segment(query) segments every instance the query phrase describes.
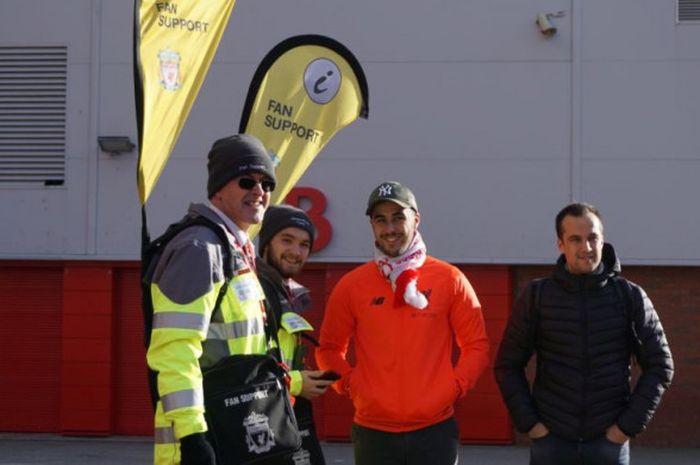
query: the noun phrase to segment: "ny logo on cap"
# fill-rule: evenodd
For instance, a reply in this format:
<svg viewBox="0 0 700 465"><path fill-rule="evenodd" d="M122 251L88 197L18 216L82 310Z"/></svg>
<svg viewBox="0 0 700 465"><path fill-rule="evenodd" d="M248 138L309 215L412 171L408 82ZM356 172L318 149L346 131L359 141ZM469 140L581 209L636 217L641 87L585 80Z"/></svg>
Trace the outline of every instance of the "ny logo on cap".
<svg viewBox="0 0 700 465"><path fill-rule="evenodd" d="M392 188L394 187L389 184L384 184L378 187L378 194L383 197L392 195Z"/></svg>

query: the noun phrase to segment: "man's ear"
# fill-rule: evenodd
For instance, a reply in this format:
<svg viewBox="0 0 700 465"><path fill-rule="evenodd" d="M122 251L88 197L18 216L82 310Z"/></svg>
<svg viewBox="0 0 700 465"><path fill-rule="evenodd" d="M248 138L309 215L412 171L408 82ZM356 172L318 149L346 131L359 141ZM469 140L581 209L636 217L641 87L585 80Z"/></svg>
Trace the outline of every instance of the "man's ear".
<svg viewBox="0 0 700 465"><path fill-rule="evenodd" d="M564 244L561 238L557 238L557 240L556 242L558 250L562 253L564 253Z"/></svg>

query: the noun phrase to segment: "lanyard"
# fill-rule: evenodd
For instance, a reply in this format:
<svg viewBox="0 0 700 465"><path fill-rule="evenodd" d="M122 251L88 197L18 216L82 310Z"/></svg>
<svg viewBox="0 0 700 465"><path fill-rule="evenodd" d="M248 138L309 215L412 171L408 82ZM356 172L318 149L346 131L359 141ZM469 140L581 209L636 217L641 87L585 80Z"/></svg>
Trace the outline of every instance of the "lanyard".
<svg viewBox="0 0 700 465"><path fill-rule="evenodd" d="M233 243L234 249L241 253L244 259L250 270L254 272L256 271L255 258L255 254L252 243L249 239L245 245L241 245L237 235L234 231L231 231L228 225L224 222L224 226L233 238Z"/></svg>

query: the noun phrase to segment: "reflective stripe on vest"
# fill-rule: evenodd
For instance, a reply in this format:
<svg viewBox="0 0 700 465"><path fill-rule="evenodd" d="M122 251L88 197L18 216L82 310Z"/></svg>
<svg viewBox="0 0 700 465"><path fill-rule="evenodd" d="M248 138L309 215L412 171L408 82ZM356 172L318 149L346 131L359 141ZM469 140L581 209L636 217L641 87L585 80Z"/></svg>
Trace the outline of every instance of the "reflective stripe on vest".
<svg viewBox="0 0 700 465"><path fill-rule="evenodd" d="M227 340L230 354L261 354L267 352L267 346L263 318L263 292L255 273L247 272L233 278L221 305L211 323L207 339L218 340Z"/></svg>
<svg viewBox="0 0 700 465"><path fill-rule="evenodd" d="M202 392L198 389L187 389L185 390L177 391L161 396L162 403L164 412L169 412L175 409L187 407L203 407L204 405Z"/></svg>
<svg viewBox="0 0 700 465"><path fill-rule="evenodd" d="M174 431L172 427L156 427L154 430L154 442L157 444L172 444L177 442Z"/></svg>
<svg viewBox="0 0 700 465"><path fill-rule="evenodd" d="M186 312L172 311L161 311L153 314L153 329L188 329L203 332L205 332L208 318L204 314Z"/></svg>
<svg viewBox="0 0 700 465"><path fill-rule="evenodd" d="M206 338L202 343L203 353L199 360L201 369L207 369L226 356L240 354L262 354L267 352L266 336L264 326L262 308L262 289L254 273L247 272L233 278L219 308L214 311L207 333Z"/></svg>
<svg viewBox="0 0 700 465"><path fill-rule="evenodd" d="M255 335L264 332L264 327L261 319L253 319L255 320L239 321L228 323L210 323L206 339L225 340L233 339Z"/></svg>

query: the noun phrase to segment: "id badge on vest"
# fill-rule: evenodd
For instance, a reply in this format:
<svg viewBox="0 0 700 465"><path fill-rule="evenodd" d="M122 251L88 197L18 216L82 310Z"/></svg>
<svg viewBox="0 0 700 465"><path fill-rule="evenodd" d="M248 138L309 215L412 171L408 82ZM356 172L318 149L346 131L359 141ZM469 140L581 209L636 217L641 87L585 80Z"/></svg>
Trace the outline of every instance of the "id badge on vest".
<svg viewBox="0 0 700 465"><path fill-rule="evenodd" d="M237 300L243 304L254 302L259 303L263 298L263 292L258 280L253 272L249 271L238 275L230 282L230 287L234 290Z"/></svg>

